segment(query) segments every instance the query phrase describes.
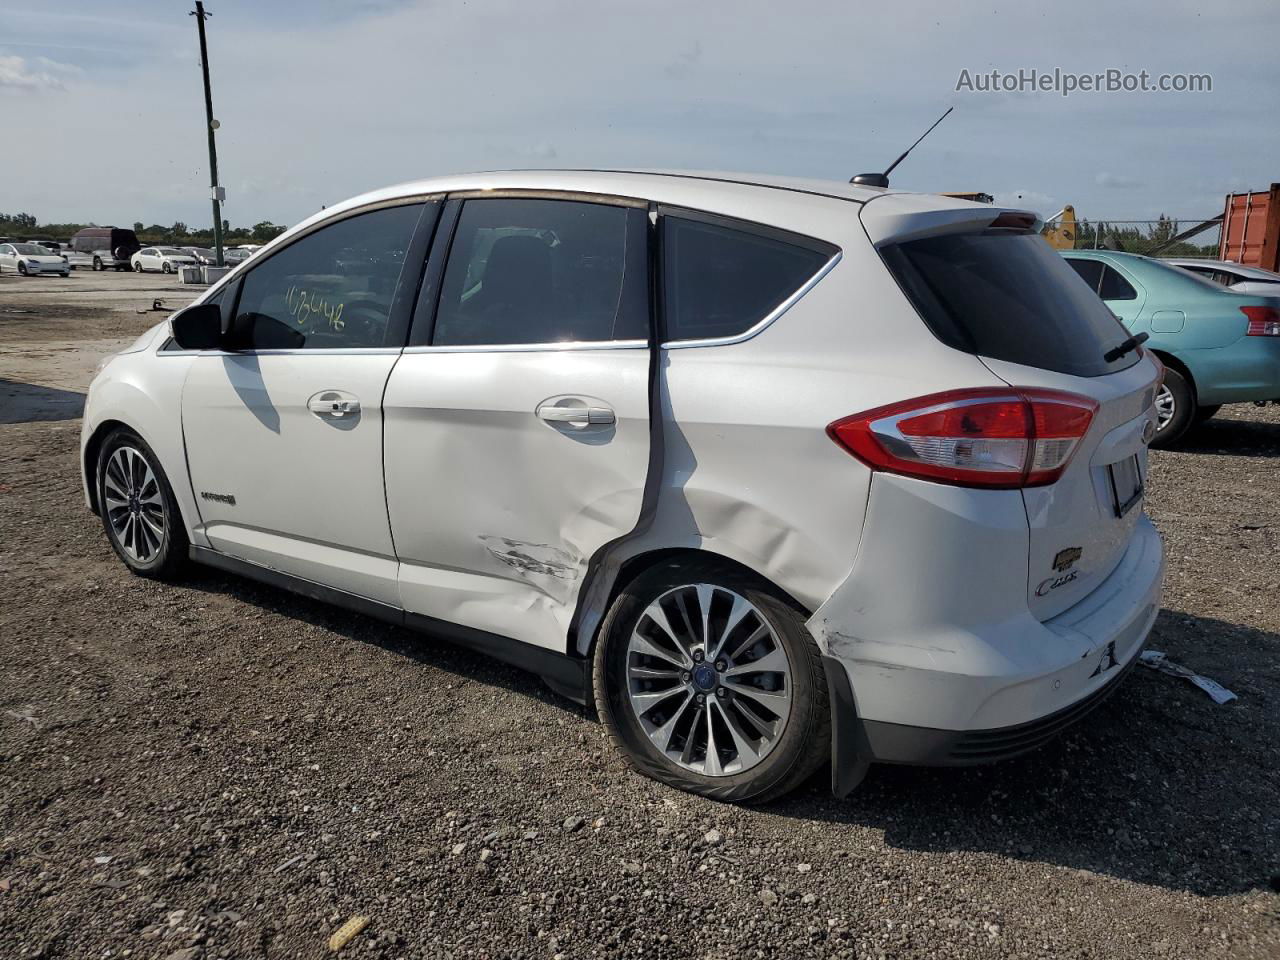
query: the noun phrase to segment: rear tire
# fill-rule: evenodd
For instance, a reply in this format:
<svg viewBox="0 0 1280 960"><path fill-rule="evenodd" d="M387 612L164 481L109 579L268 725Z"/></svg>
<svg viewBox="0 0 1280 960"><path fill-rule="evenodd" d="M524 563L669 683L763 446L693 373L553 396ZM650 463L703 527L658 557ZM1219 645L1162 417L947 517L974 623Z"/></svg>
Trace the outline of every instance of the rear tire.
<svg viewBox="0 0 1280 960"><path fill-rule="evenodd" d="M95 272L99 272L105 269L103 264L100 258L94 255L92 263L92 270Z"/></svg>
<svg viewBox="0 0 1280 960"><path fill-rule="evenodd" d="M800 614L763 581L711 558L679 559L663 562L641 574L620 592L604 621L594 657L594 692L597 709L611 739L631 766L640 773L684 791L727 802L760 803L781 796L803 783L830 758L830 704L821 655ZM710 640L702 635L703 622L709 623ZM657 618L665 618L673 633L660 626Z"/></svg>
<svg viewBox="0 0 1280 960"><path fill-rule="evenodd" d="M162 263L162 273L167 274L172 273L173 267L166 261Z"/></svg>
<svg viewBox="0 0 1280 960"><path fill-rule="evenodd" d="M139 262L133 263L133 271L139 274L143 272L143 265Z"/></svg>
<svg viewBox="0 0 1280 960"><path fill-rule="evenodd" d="M189 542L173 490L154 452L134 431L121 427L109 434L100 448L96 472L97 500L102 521L109 541L118 556L131 571L140 576L161 580L177 580L187 567Z"/></svg>
<svg viewBox="0 0 1280 960"><path fill-rule="evenodd" d="M1195 416L1195 423L1199 424L1207 421L1216 415L1221 410L1221 405L1198 406Z"/></svg>
<svg viewBox="0 0 1280 960"><path fill-rule="evenodd" d="M1157 416L1157 431L1149 446L1153 448L1166 448L1178 442L1193 424L1197 409L1194 392L1185 377L1173 368L1167 366L1163 385L1156 396Z"/></svg>

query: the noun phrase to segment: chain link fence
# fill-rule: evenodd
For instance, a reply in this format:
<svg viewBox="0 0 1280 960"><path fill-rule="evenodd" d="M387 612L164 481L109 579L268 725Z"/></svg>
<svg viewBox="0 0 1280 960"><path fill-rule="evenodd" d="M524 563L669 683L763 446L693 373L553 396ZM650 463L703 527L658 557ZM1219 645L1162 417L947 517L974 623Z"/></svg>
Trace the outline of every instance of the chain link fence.
<svg viewBox="0 0 1280 960"><path fill-rule="evenodd" d="M1058 249L1107 249L1163 257L1187 257L1215 259L1220 255L1221 221L1206 222L1203 217L1175 218L1164 216L1154 219L1081 219L1073 223L1059 217L1045 223L1045 234ZM1199 225L1201 230L1189 232Z"/></svg>

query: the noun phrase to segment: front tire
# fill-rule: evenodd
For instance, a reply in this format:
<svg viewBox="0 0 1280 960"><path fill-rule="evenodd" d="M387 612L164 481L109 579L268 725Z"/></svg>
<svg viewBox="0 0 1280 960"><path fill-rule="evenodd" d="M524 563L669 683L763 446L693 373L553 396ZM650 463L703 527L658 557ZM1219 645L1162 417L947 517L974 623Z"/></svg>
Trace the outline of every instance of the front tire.
<svg viewBox="0 0 1280 960"><path fill-rule="evenodd" d="M28 276L28 271L24 263L19 262L17 269L19 274L23 276Z"/></svg>
<svg viewBox="0 0 1280 960"><path fill-rule="evenodd" d="M594 659L594 688L597 710L612 740L635 770L678 789L727 802L760 803L787 793L811 776L830 756L830 706L821 655L800 614L763 582L713 559L668 560L639 575L618 596L605 619Z"/></svg>
<svg viewBox="0 0 1280 960"><path fill-rule="evenodd" d="M100 257L94 256L92 263L92 270L95 272L99 272L105 269Z"/></svg>
<svg viewBox="0 0 1280 960"><path fill-rule="evenodd" d="M1173 368L1167 366L1164 381L1156 395L1157 431L1150 444L1151 448L1166 448L1179 441L1195 421L1197 406L1193 389L1185 377Z"/></svg>
<svg viewBox="0 0 1280 960"><path fill-rule="evenodd" d="M187 566L189 542L172 488L153 451L137 434L126 428L118 428L107 437L100 450L97 467L97 489L99 510L108 539L116 553L129 569L137 575L162 580L176 580Z"/></svg>

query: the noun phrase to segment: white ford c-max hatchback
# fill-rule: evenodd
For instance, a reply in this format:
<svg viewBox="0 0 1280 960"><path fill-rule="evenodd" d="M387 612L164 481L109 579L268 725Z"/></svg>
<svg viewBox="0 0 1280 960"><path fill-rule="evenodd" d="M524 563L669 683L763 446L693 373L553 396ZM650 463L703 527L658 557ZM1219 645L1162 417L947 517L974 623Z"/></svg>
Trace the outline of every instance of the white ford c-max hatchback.
<svg viewBox="0 0 1280 960"><path fill-rule="evenodd" d="M139 575L169 578L190 558L474 645L542 676L557 690L596 707L620 749L637 769L677 787L725 800L760 801L791 789L830 757L836 794L848 793L874 761L965 765L1031 750L1098 704L1136 659L1159 608L1164 551L1141 505L1159 368L1036 232L1033 215L960 201L836 183L660 173L541 171L462 176L393 186L328 209L284 234L199 299L107 363L91 385L82 431L85 491L119 557Z"/></svg>

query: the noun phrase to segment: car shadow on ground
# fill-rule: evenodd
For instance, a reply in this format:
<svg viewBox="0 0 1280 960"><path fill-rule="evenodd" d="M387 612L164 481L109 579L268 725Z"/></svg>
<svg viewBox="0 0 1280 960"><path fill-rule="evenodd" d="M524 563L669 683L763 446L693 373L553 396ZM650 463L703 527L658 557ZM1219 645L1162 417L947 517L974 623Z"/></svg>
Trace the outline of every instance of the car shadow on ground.
<svg viewBox="0 0 1280 960"><path fill-rule="evenodd" d="M1274 886L1280 879L1280 777L1275 744L1280 741L1280 717L1267 714L1267 690L1242 686L1234 676L1215 676L1242 698L1222 707L1186 682L1141 668L1131 671L1118 692L1070 732L1030 755L991 766L935 769L875 765L860 788L843 801L831 797L826 768L798 792L759 809L775 816L880 829L886 846L925 853L973 852L1070 868L1205 895L1221 895ZM497 686L583 718L594 713L552 692L538 678L443 640L252 581L199 568L187 585L314 625L452 674L461 681ZM1280 654L1280 635L1163 611L1149 645L1178 659L1179 636L1227 636L1272 664Z"/></svg>
<svg viewBox="0 0 1280 960"><path fill-rule="evenodd" d="M1199 665L1197 638L1220 637L1248 652L1257 669L1221 674L1200 666L1241 698L1221 706L1188 682L1141 667L1131 671L1120 689L1077 727L1034 753L990 766L936 769L873 765L863 785L844 801L833 800L824 782L812 782L804 792L769 807L786 816L882 829L886 846L929 853L968 851L1071 868L1203 895L1223 895L1257 889L1276 889L1280 881L1280 766L1277 762L1280 722L1274 709L1274 687L1258 685L1259 676L1276 679L1271 665L1280 654L1280 635L1164 610L1147 646Z"/></svg>
<svg viewBox="0 0 1280 960"><path fill-rule="evenodd" d="M0 378L0 424L13 424L40 421L61 421L79 418L83 411L86 395L82 393Z"/></svg>
<svg viewBox="0 0 1280 960"><path fill-rule="evenodd" d="M1193 428L1172 448L1172 452L1243 456L1280 456L1280 424L1258 420L1232 419L1229 408L1212 419Z"/></svg>
<svg viewBox="0 0 1280 960"><path fill-rule="evenodd" d="M527 696L577 716L584 716L585 708L555 693L535 675L508 665L436 635L403 627L280 588L197 565L183 585L190 588L231 597L260 609L319 627L354 641L373 645L405 657L419 664L448 672L460 682L474 682L500 687L518 695Z"/></svg>

